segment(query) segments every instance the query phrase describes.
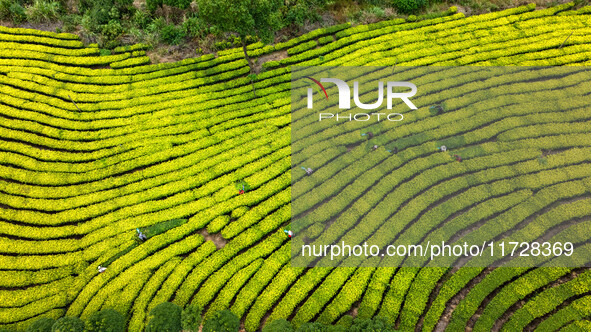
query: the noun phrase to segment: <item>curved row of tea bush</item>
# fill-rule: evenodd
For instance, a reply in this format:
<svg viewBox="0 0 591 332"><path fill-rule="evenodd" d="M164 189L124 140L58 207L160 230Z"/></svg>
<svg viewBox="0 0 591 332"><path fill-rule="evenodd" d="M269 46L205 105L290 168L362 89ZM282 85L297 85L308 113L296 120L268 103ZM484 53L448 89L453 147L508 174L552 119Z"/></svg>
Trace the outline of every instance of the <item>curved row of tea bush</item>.
<svg viewBox="0 0 591 332"><path fill-rule="evenodd" d="M337 325L334 329L360 331L373 324L409 330L462 329L467 325L476 330L538 328L576 328L588 324L590 286L587 268L555 268L556 259L539 260L540 268L441 268L420 257L389 261L416 267L302 268L290 266L290 241L284 232L292 218L316 206L301 229L312 241L370 241L384 246L403 236L423 245L429 241L535 240L564 241L570 239L578 248L570 264L586 265L591 189L589 87L584 68L573 70L564 87L536 81L541 72L549 78L559 72L549 67L540 72L520 65L580 65L589 63L589 7L571 11L572 3L540 10L531 5L468 18L452 9L436 18L401 19L353 27L348 24L320 29L278 45L249 44L248 54L255 59L275 52L279 60L262 63L263 70L252 78L240 48L168 64L148 64L143 45L120 49L109 56L99 56L95 47L85 47L75 36L0 27L0 175L0 326L23 332L35 319L68 316L87 320L108 308L124 313L129 331L161 331L161 326L151 322L166 302L200 306L206 320L219 318L219 310L230 310L248 331L279 329L323 329L311 321ZM303 101L294 103L294 112L290 114L291 65L394 65L401 81L421 71L408 65L519 65L508 69L503 81L522 93L502 91L490 96L499 80L473 80L486 69L441 67L420 74L434 91L454 90L443 114L433 115L428 107L442 102L436 94L426 96L400 127L380 133L380 148L369 153L363 147L368 124L353 126L333 140L334 131L314 126L296 107L304 107ZM136 231L180 218L188 221L142 242L135 241ZM551 92L559 87L569 94L569 108L554 107ZM312 176L298 171L300 165L314 168ZM341 171L359 177L356 181L337 176ZM439 145L449 146L449 154L436 151ZM498 263L484 257L478 266ZM384 79L375 73L359 80ZM459 164L452 156L458 152L465 159ZM361 223L366 227L363 233L351 227ZM364 263L389 263L377 257ZM292 211L290 199L298 201L298 210ZM363 319L384 316L372 323ZM97 274L99 265L108 269ZM248 186L240 193L241 182Z"/></svg>

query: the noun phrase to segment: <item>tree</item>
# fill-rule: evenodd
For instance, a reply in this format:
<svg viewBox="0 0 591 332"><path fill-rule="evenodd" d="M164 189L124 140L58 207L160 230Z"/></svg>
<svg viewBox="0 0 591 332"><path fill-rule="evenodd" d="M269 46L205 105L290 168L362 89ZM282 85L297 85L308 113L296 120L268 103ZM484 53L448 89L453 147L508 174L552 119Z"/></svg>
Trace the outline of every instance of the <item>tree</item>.
<svg viewBox="0 0 591 332"><path fill-rule="evenodd" d="M409 14L411 13L415 13L419 10L426 6L429 2L426 0L394 0L393 3L396 9L400 12Z"/></svg>
<svg viewBox="0 0 591 332"><path fill-rule="evenodd" d="M114 48L120 44L120 39L125 32L125 28L121 23L121 19L125 17L131 17L135 11L133 4L133 0L79 0L78 5L78 11L82 14L81 25L87 32L98 33L100 34L99 42L102 48Z"/></svg>
<svg viewBox="0 0 591 332"><path fill-rule="evenodd" d="M344 315L338 320L337 325L345 327L348 330L352 325L354 318L353 316L349 315Z"/></svg>
<svg viewBox="0 0 591 332"><path fill-rule="evenodd" d="M78 8L81 14L86 14L98 25L103 25L107 23L116 16L120 16L124 14L132 15L134 10L133 0L79 0L78 4Z"/></svg>
<svg viewBox="0 0 591 332"><path fill-rule="evenodd" d="M51 318L44 317L38 319L32 323L32 324L27 327L26 332L51 332L52 326L54 325L55 321L55 320Z"/></svg>
<svg viewBox="0 0 591 332"><path fill-rule="evenodd" d="M339 325L330 325L328 326L327 327L327 332L348 332L348 330L345 326Z"/></svg>
<svg viewBox="0 0 591 332"><path fill-rule="evenodd" d="M200 17L204 19L209 24L217 26L221 31L235 33L240 37L244 54L250 68L252 75L253 71L253 65L251 60L248 56L246 48L246 36L250 35L259 37L264 43L268 43L272 41L275 33L281 26L280 8L282 4L282 0L236 0L232 1L224 0L197 0Z"/></svg>
<svg viewBox="0 0 591 332"><path fill-rule="evenodd" d="M102 311L95 312L91 315L87 321L87 326L85 332L125 332L125 317L118 312L111 309L101 310Z"/></svg>
<svg viewBox="0 0 591 332"><path fill-rule="evenodd" d="M169 6L178 8L183 10L188 8L191 4L191 0L146 0L146 5L148 10L152 13L154 13L158 7L162 7L163 5L167 5Z"/></svg>
<svg viewBox="0 0 591 332"><path fill-rule="evenodd" d="M62 317L57 320L52 327L52 332L83 332L85 327L84 322L77 317L71 317L65 316L67 317Z"/></svg>
<svg viewBox="0 0 591 332"><path fill-rule="evenodd" d="M349 331L354 332L395 332L394 327L390 324L388 322L384 317L377 316L371 319L355 319Z"/></svg>
<svg viewBox="0 0 591 332"><path fill-rule="evenodd" d="M235 332L239 331L240 325L240 321L238 317L229 310L223 310L215 313L204 324L202 332Z"/></svg>
<svg viewBox="0 0 591 332"><path fill-rule="evenodd" d="M266 324L262 330L262 332L289 332L294 331L292 324L288 321L284 319L277 319L268 324Z"/></svg>
<svg viewBox="0 0 591 332"><path fill-rule="evenodd" d="M146 327L145 332L177 332L181 330L181 309L178 305L169 302L165 302L158 305L151 310L148 317L149 321Z"/></svg>
<svg viewBox="0 0 591 332"><path fill-rule="evenodd" d="M202 321L201 313L203 309L199 305L195 304L189 304L184 309L181 314L181 321L182 329L184 330L196 332L198 331Z"/></svg>
<svg viewBox="0 0 591 332"><path fill-rule="evenodd" d="M308 322L301 325L297 328L296 332L328 332L328 327L318 322Z"/></svg>

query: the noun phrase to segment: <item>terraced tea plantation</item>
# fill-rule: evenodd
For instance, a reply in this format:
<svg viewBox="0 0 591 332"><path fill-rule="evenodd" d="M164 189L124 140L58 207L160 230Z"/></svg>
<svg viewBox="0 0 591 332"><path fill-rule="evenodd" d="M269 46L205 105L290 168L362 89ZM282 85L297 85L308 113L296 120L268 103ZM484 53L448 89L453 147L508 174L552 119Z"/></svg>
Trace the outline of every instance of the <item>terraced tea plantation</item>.
<svg viewBox="0 0 591 332"><path fill-rule="evenodd" d="M172 63L150 64L143 45L118 48L110 55L100 55L98 47L86 46L74 35L0 27L0 327L22 332L39 317L77 316L85 319L100 309L112 308L128 316L128 331L143 331L149 310L167 300L182 306L193 302L203 307L205 316L226 308L240 317L246 331L253 332L275 319L285 318L297 325L310 321L347 325L353 317L384 316L400 330L502 331L535 330L591 331L591 271L588 260L591 218L591 87L574 74L562 109L539 111L552 89L524 73L514 84L523 84L523 98L532 98L531 108L514 109L500 105L480 106L485 97L467 93L462 107L434 115L426 104L407 114L404 124L386 135L400 149L396 155L379 148L371 158L364 158L358 129L343 137L340 146L315 145L307 150L305 163L316 170L307 178L303 170L292 180L311 181L308 191L328 181L339 170L334 161L364 159L363 170L370 170L387 158L401 177L388 189L398 197L389 217L446 236L469 236L462 229L489 231L491 241L518 235L525 241L570 239L579 253L578 267L502 268L462 268L424 267L303 268L290 266L290 239L285 232L291 217L292 152L308 148L303 144L291 144L291 127L301 130L306 124L291 123L290 66L591 66L591 6L573 10L571 3L537 11L533 5L467 18L453 8L438 18L399 19L355 27L345 24L314 31L285 43L270 45L252 44L247 49L261 71L254 80L255 96L242 48ZM334 206L333 214L370 213L374 207L355 196ZM462 163L434 149L444 139L449 148L464 152ZM368 189L349 182L353 192L365 194ZM137 241L137 230L148 236L146 241ZM471 91L470 80L457 88ZM311 195L311 206L324 197Z"/></svg>

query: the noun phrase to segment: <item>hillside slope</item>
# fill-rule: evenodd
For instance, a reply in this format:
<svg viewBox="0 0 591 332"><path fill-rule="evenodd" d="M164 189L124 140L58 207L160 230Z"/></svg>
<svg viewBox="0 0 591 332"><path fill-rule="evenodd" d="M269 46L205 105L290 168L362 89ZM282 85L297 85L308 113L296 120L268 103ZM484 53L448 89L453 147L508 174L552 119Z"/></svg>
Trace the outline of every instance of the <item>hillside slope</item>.
<svg viewBox="0 0 591 332"><path fill-rule="evenodd" d="M549 330L568 325L574 330L590 327L591 271L586 268L402 268L366 268L310 269L290 267L289 240L283 230L290 220L290 145L290 65L371 66L587 66L591 64L591 6L571 11L572 3L537 11L531 5L468 18L450 11L448 16L415 22L396 20L355 27L345 25L315 31L287 43L273 46L251 45L250 56L260 59L255 98L241 48L167 64L150 64L141 46L120 50L114 55L100 56L98 48L86 47L73 35L0 27L0 317L0 326L22 331L38 317L78 316L84 318L103 308L113 308L129 316L129 331L141 331L149 310L165 300L184 305L192 301L206 307L206 315L227 307L241 318L247 331L256 331L267 319L288 318L298 324L313 320L328 323L347 320L349 314L360 317L385 316L403 330L463 329L467 325L477 331L531 329ZM485 122L466 127L465 114L451 108L436 124L424 109L407 130L391 134L415 152L398 156L409 178L400 183L400 205L415 205L421 208L413 218L430 217L435 225L455 218L469 225L513 215L515 222L537 220L547 228L530 232L533 241L551 230L579 234L582 250L588 250L591 203L591 117L589 92L583 87L576 99L579 107L546 115L529 109L513 115L514 122L492 117ZM461 186L441 200L431 194L438 183L454 184L458 176L444 170L432 183L416 176L434 167L456 167L453 160L432 159L426 145L457 136L470 137L470 144L486 145L477 156L491 165L466 160L461 172L482 174L471 186L484 185L487 190L474 194ZM134 246L136 230L174 219L189 219L184 223ZM337 157L348 150L318 147L317 156ZM240 196L235 182L245 180L251 188ZM352 132L349 143L354 144L364 139ZM416 193L405 198L403 188L416 188ZM468 128L464 133L444 130L457 127ZM533 84L531 92L550 88ZM98 265L108 266L105 273L97 274ZM548 162L537 162L542 153Z"/></svg>

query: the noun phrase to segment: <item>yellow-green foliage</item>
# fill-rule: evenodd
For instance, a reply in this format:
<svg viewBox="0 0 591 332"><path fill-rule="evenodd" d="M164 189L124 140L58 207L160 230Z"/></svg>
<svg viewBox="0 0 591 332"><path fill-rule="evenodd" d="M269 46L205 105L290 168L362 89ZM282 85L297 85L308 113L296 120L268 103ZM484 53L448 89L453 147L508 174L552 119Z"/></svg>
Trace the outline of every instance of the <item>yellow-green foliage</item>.
<svg viewBox="0 0 591 332"><path fill-rule="evenodd" d="M253 81L241 47L171 63L149 64L145 44L116 48L112 55L100 56L96 45L85 46L76 35L0 26L0 328L23 331L37 318L87 317L103 309L115 309L126 316L129 331L144 330L148 313L160 303L198 304L208 317L225 308L239 316L248 332L259 330L262 322L289 317L298 326L309 321L350 324L353 314L366 319L380 314L403 330L434 330L444 314L450 330L464 330L468 324L476 331L538 329L545 330L588 328L591 292L589 271L575 267L587 263L591 188L591 89L586 68L574 68L566 87L536 80L539 72L524 66L591 65L590 6L572 10L573 2L539 10L533 4L466 18L455 6L442 13L354 26L349 23L318 29L276 45L250 44L247 51L261 69ZM298 112L291 113L291 66L399 66L403 75L406 66L480 66L476 68L459 67L455 77L426 76L425 80L435 91L453 88L444 113L435 117L425 106L405 115L404 125L378 134L400 151L394 155L381 148L369 155L359 146L366 123L353 126L330 142L319 140L337 133L331 127L320 130ZM494 239L572 241L578 245L569 267L555 268L561 262L543 257L538 262L543 268L508 267L490 270L475 266L451 270L433 266L425 257L391 258L390 263L424 265L428 268L303 268L291 266L291 241L284 232L293 215L307 214L296 231L313 242L366 241L386 246L401 236L420 244L429 241L489 241ZM497 65L508 66L502 82L520 87L518 94L505 91L490 99L498 80L474 81L470 73ZM149 231L166 220L186 220L138 242L136 228ZM422 106L440 104L437 94L421 96ZM554 103L550 95L560 88L569 103ZM310 177L291 168L304 163L316 171ZM234 184L245 180L251 188L239 195ZM496 263L492 258L481 258L479 267ZM292 132L307 139L291 144ZM452 153L435 152L439 145L447 145ZM549 76L561 74L558 69L545 68ZM462 164L451 156L462 154ZM362 224L364 233L352 228ZM108 268L98 274L98 265ZM304 99L293 104L304 107ZM291 200L298 201L292 212Z"/></svg>

